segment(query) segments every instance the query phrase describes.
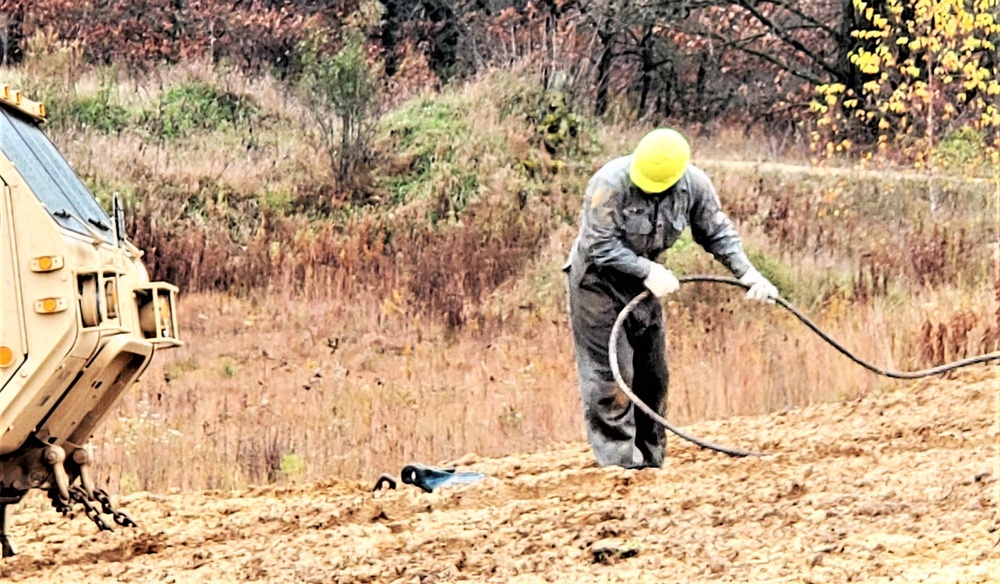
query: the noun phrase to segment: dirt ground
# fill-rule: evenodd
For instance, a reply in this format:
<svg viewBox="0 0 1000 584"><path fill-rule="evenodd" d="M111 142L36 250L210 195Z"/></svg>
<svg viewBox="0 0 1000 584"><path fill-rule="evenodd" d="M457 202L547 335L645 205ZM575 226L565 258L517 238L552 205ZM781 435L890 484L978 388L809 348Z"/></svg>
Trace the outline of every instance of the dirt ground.
<svg viewBox="0 0 1000 584"><path fill-rule="evenodd" d="M400 483L399 490L371 493L373 482L330 480L310 485L171 495L140 493L121 497L119 505L139 522L141 527L100 534L84 515L62 518L39 497L21 504L10 529L20 555L0 562L0 576L11 582L663 582L675 581L784 582L997 582L1000 574L1000 367L978 368L955 378L912 383L887 383L885 393L762 416L720 420L686 428L696 435L719 442L776 453L766 458L732 459L671 439L665 469L637 471L596 467L586 444L555 445L550 451L488 460L469 455L455 462L462 470L477 470L491 476L477 483L427 493Z"/></svg>

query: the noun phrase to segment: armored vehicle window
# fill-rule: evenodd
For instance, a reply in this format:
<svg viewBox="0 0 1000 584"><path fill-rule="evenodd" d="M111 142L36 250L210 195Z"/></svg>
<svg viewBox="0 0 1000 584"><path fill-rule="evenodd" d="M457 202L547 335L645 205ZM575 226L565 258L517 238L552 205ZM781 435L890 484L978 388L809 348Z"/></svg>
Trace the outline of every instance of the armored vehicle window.
<svg viewBox="0 0 1000 584"><path fill-rule="evenodd" d="M80 221L85 221L110 242L114 239L111 230L111 219L47 137L33 124L22 119L15 114L0 108L0 149L14 164L21 176L53 217L62 227L83 234L90 233Z"/></svg>

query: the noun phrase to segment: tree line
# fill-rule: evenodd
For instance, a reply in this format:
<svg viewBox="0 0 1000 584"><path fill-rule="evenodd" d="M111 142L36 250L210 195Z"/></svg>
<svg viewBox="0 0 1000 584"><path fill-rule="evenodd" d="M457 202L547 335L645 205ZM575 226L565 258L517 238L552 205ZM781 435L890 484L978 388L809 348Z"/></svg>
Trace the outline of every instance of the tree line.
<svg viewBox="0 0 1000 584"><path fill-rule="evenodd" d="M440 84L469 78L485 68L530 63L544 87L562 90L576 110L600 117L611 114L636 119L704 124L735 121L812 142L819 155L869 148L900 138L922 156L957 132L993 151L1000 147L997 80L1000 9L997 0L766 0L384 0L378 4L379 21L359 28L351 20L372 0L233 0L216 2L191 0L0 0L0 42L5 63L23 61L30 37L44 31L80 45L85 59L96 64L114 64L140 71L164 63L202 58L284 78L297 78L317 55L334 54L363 34L364 54L377 63L380 80L396 87L410 83Z"/></svg>

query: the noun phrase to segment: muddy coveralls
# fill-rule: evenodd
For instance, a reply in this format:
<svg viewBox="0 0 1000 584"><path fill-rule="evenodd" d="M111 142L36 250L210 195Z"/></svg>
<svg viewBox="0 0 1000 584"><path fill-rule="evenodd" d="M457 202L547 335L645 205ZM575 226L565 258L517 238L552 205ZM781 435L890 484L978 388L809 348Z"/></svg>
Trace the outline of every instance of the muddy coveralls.
<svg viewBox="0 0 1000 584"><path fill-rule="evenodd" d="M686 227L691 227L693 238L739 278L751 268L735 228L723 211L712 183L702 170L689 164L682 178L665 192L649 196L632 183L628 174L631 155L611 160L594 175L586 189L580 230L564 269L568 272L569 306L579 380L589 441L600 466L661 467L665 448L665 430L636 408L615 384L609 363L608 346L614 322L627 303L645 289L643 283L656 256L674 244ZM623 322L623 333L618 342L618 361L623 377L635 394L655 411L662 412L668 393L668 370L665 352L665 328L660 301L651 295Z"/></svg>

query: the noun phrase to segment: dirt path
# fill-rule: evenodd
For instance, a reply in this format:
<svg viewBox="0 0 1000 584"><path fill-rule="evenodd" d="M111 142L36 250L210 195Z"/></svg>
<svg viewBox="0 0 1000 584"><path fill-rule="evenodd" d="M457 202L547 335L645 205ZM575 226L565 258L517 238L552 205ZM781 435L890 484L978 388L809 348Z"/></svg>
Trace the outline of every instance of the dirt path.
<svg viewBox="0 0 1000 584"><path fill-rule="evenodd" d="M910 180L923 181L932 180L938 183L952 183L956 182L978 184L990 184L1000 188L1000 175L989 177L964 176L939 173L930 174L913 170L887 169L864 169L853 166L847 167L825 166L811 166L783 163L709 159L698 159L697 163L707 169L755 171L763 173L779 173L787 175L805 175L817 177L833 176L876 181L893 180Z"/></svg>
<svg viewBox="0 0 1000 584"><path fill-rule="evenodd" d="M673 440L667 469L635 471L596 468L585 444L560 445L549 452L492 460L467 457L459 465L490 474L486 481L427 494L409 486L374 496L368 483L334 481L295 487L163 496L145 493L123 497L120 504L144 527L99 534L85 517L61 518L39 498L22 506L11 527L20 555L0 563L0 576L12 582L555 582L723 581L738 582L985 582L1000 574L1000 408L1000 367L979 368L955 379L896 385L882 395L751 418L728 419L688 428L704 438L780 453L766 459L731 459Z"/></svg>

